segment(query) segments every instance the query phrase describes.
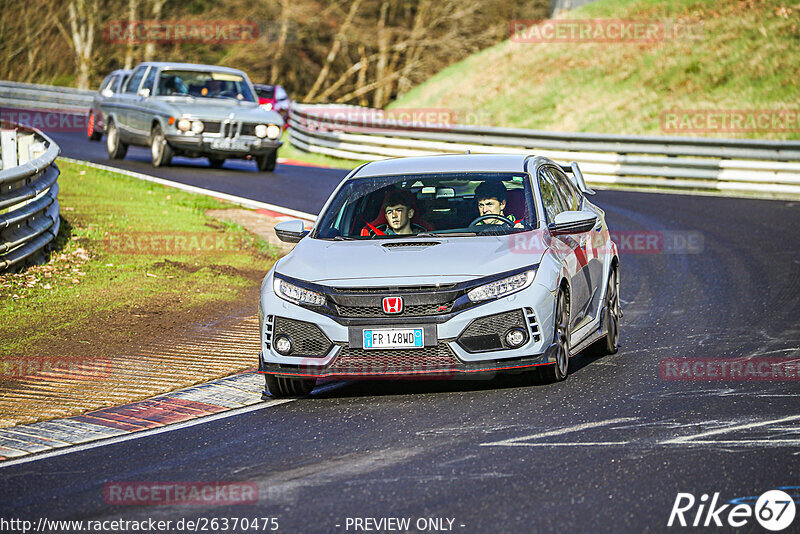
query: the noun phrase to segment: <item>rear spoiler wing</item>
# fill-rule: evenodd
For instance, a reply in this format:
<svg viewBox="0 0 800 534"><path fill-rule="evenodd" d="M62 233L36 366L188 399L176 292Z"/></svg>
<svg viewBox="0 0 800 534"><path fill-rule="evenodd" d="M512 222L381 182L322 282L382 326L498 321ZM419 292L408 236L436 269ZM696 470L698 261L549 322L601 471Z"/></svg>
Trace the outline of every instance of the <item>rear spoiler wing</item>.
<svg viewBox="0 0 800 534"><path fill-rule="evenodd" d="M563 165L560 166L562 170L570 176L573 183L579 190L582 194L593 195L597 193L587 186L582 173L577 163L573 161L569 166Z"/></svg>

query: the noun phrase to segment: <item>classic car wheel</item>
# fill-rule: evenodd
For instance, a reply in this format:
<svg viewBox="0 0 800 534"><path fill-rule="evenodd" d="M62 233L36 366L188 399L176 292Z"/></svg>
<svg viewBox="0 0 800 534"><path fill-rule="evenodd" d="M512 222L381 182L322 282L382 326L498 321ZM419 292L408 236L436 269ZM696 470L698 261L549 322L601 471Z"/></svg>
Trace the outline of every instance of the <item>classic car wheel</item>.
<svg viewBox="0 0 800 534"><path fill-rule="evenodd" d="M274 398L289 397L298 397L305 396L311 393L316 383L316 379L305 379L285 377L277 377L273 375L265 375L266 385L270 395Z"/></svg>
<svg viewBox="0 0 800 534"><path fill-rule="evenodd" d="M273 172L276 166L277 156L277 150L275 150L269 154L257 156L256 159L258 170L264 172Z"/></svg>
<svg viewBox="0 0 800 534"><path fill-rule="evenodd" d="M585 354L592 356L602 356L616 353L618 349L619 337L619 323L620 317L618 272L616 267L612 267L608 280L608 285L606 290L604 328L607 332L605 336L594 343L586 349Z"/></svg>
<svg viewBox="0 0 800 534"><path fill-rule="evenodd" d="M110 159L123 159L127 153L128 145L120 141L118 130L114 121L109 120L107 127L107 151Z"/></svg>
<svg viewBox="0 0 800 534"><path fill-rule="evenodd" d="M95 125L96 120L94 114L90 113L87 123L87 136L90 141L98 141L102 138L102 134L96 130Z"/></svg>
<svg viewBox="0 0 800 534"><path fill-rule="evenodd" d="M210 157L208 158L210 166L211 167L217 169L222 167L226 160L226 158L222 158Z"/></svg>
<svg viewBox="0 0 800 534"><path fill-rule="evenodd" d="M161 167L169 165L173 156L173 151L167 142L159 125L154 125L151 135L151 147L152 163L154 167Z"/></svg>
<svg viewBox="0 0 800 534"><path fill-rule="evenodd" d="M569 346L569 304L567 295L564 291L560 291L557 298L556 311L556 323L554 337L554 341L557 345L556 362L552 364L540 367L540 376L543 381L547 383L562 381L567 377L568 371L570 347Z"/></svg>

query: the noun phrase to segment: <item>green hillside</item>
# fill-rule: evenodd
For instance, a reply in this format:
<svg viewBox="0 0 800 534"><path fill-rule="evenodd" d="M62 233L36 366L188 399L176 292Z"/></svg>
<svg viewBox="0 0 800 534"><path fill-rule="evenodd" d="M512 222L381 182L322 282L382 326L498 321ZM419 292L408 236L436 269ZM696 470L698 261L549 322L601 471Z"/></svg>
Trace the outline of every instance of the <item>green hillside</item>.
<svg viewBox="0 0 800 534"><path fill-rule="evenodd" d="M695 0L601 0L569 13L568 18L581 20L596 19L653 20L679 26L686 35L647 42L559 42L539 43L506 41L446 68L393 103L393 108L444 108L453 111L460 120L479 124L551 130L660 135L666 134L787 139L800 139L800 3L780 0L711 1ZM745 114L739 133L725 126L732 115L726 110L764 110L770 122L759 115ZM716 121L691 111L688 118L700 122L687 123L685 110L723 111ZM528 37L537 35L535 27L522 34ZM677 123L670 110L682 112ZM712 130L704 132L695 131L699 127Z"/></svg>

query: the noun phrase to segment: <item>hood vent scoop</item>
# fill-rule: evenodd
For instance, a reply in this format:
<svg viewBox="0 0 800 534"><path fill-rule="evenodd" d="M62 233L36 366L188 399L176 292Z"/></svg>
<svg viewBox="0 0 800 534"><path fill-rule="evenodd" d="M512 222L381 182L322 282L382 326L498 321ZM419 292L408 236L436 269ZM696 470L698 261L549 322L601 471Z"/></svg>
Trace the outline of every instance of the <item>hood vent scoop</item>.
<svg viewBox="0 0 800 534"><path fill-rule="evenodd" d="M412 247L416 248L429 247L434 246L440 244L440 242L430 241L405 241L401 242L394 242L381 244L384 248L399 248Z"/></svg>

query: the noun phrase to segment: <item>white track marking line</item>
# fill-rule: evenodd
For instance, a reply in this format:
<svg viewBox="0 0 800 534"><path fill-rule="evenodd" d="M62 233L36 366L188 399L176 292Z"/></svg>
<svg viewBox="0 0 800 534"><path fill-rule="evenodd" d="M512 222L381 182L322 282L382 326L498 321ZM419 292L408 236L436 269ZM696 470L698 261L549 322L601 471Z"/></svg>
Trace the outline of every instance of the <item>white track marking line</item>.
<svg viewBox="0 0 800 534"><path fill-rule="evenodd" d="M688 436L683 436L663 441L659 444L682 444L694 442L699 438L753 428L755 428L800 419L800 415L795 416L790 416L774 420L738 425L719 429ZM748 440L753 441L767 442L767 440ZM725 443L725 441L720 442L716 442L712 440L711 443ZM746 439L741 442L746 442ZM773 440L769 440L771 443Z"/></svg>
<svg viewBox="0 0 800 534"><path fill-rule="evenodd" d="M615 418L602 421L581 424L570 426L555 430L493 442L481 443L480 446L549 446L554 445L558 446L599 445L623 445L630 442L597 442L575 443L525 443L529 440L560 435L618 423L636 420L637 418L623 417L625 418Z"/></svg>
<svg viewBox="0 0 800 534"><path fill-rule="evenodd" d="M224 200L252 209L263 209L283 213L289 216L298 218L313 222L318 216L311 214L296 210L215 191L168 180L141 173L81 160L64 157L59 157L60 160L92 167L163 185L181 190Z"/></svg>
<svg viewBox="0 0 800 534"><path fill-rule="evenodd" d="M141 431L129 433L124 435L99 440L62 449L30 455L22 458L4 461L0 463L0 469L29 462L45 459L127 441L146 437L223 419L291 402L298 399L281 399L263 402L253 405L235 409L183 422Z"/></svg>

